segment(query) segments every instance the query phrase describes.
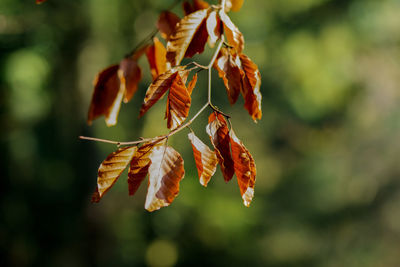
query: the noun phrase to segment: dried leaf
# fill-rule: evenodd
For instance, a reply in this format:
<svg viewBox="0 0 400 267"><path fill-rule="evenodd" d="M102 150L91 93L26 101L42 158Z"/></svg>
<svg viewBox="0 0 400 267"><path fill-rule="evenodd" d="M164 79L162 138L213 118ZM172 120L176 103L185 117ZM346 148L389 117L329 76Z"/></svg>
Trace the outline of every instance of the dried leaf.
<svg viewBox="0 0 400 267"><path fill-rule="evenodd" d="M244 48L244 39L242 34L239 30L233 23L227 14L221 10L220 9L219 14L220 18L223 24L224 31L226 35L228 43L235 48L237 53L241 53Z"/></svg>
<svg viewBox="0 0 400 267"><path fill-rule="evenodd" d="M242 54L241 53L240 58L242 68L245 74L243 82L243 87L242 93L245 100L245 107L246 109L252 117L255 122L262 117L261 104L262 97L260 91L261 80L261 76L259 71L257 65L252 62L246 55Z"/></svg>
<svg viewBox="0 0 400 267"><path fill-rule="evenodd" d="M124 101L125 103L129 102L138 89L138 85L142 77L141 69L140 68L136 60L135 60L131 58L124 58L120 63L118 73L122 89L120 89L124 91Z"/></svg>
<svg viewBox="0 0 400 267"><path fill-rule="evenodd" d="M209 4L206 2L202 0L193 0L193 5L186 1L183 3L183 7L185 15L185 16L190 14L194 12L202 9L206 9L209 8Z"/></svg>
<svg viewBox="0 0 400 267"><path fill-rule="evenodd" d="M211 178L215 173L218 162L218 160L215 152L213 151L206 145L192 132L188 134L188 137L191 142L193 150L195 160L200 182L204 187L206 187Z"/></svg>
<svg viewBox="0 0 400 267"><path fill-rule="evenodd" d="M190 58L194 56L196 54L200 54L203 52L208 39L208 34L207 29L206 18L201 24L200 26L193 37L193 40L189 45L184 56L185 57Z"/></svg>
<svg viewBox="0 0 400 267"><path fill-rule="evenodd" d="M208 14L208 9L202 9L184 17L178 24L175 32L171 35L170 39L167 44L167 61L170 66L179 65L193 39L199 29L202 31L203 27L201 27L203 22L206 18ZM193 48L190 53L197 50Z"/></svg>
<svg viewBox="0 0 400 267"><path fill-rule="evenodd" d="M149 157L154 146L159 143L150 142L142 145L135 154L131 162L128 174L128 181L129 195L134 195L142 182L147 175L149 167L151 163L150 157Z"/></svg>
<svg viewBox="0 0 400 267"><path fill-rule="evenodd" d="M209 123L206 128L208 134L215 149L216 154L225 180L227 182L231 180L234 173L233 161L231 156L230 147L230 143L229 130L226 121L222 115L218 113L214 112L209 116Z"/></svg>
<svg viewBox="0 0 400 267"><path fill-rule="evenodd" d="M240 140L238 139L233 130L230 130L230 139L232 151L232 155L234 162L234 169L236 174L241 195L244 202L244 205L248 207L250 204L254 195L254 190L256 171L255 163L253 157Z"/></svg>
<svg viewBox="0 0 400 267"><path fill-rule="evenodd" d="M242 77L242 73L240 69L237 65L235 61L236 55L232 55L228 48L221 48L218 56L216 61L214 62L213 66L218 72L219 76L223 79L226 89L228 96L229 101L232 105L237 101L239 94L242 90L242 82L241 84Z"/></svg>
<svg viewBox="0 0 400 267"><path fill-rule="evenodd" d="M171 147L164 145L153 147L150 157L151 164L148 170L149 176L149 184L146 198L145 207L148 211L152 211L160 209L162 207L167 206L172 202L179 192L179 182L184 178L184 162L180 154Z"/></svg>
<svg viewBox="0 0 400 267"><path fill-rule="evenodd" d="M157 37L153 37L153 45L149 46L149 47L146 52L146 54L150 67L151 73L153 80L154 81L159 75L163 73L167 70L166 65L166 50L162 43L161 43Z"/></svg>
<svg viewBox="0 0 400 267"><path fill-rule="evenodd" d="M141 108L140 113L140 117L144 115L144 113L156 103L166 92L169 89L177 74L177 72L184 69L184 67L178 66L158 76L156 80L152 82L152 83L147 90L144 101Z"/></svg>
<svg viewBox="0 0 400 267"><path fill-rule="evenodd" d="M188 83L187 89L190 96L191 96L192 93L195 86L197 82L197 72L193 77L189 84Z"/></svg>
<svg viewBox="0 0 400 267"><path fill-rule="evenodd" d="M160 16L157 22L157 27L160 31L161 35L164 39L168 40L170 35L175 31L175 28L180 19L177 15L172 12L168 11L163 11L160 15Z"/></svg>
<svg viewBox="0 0 400 267"><path fill-rule="evenodd" d="M217 41L221 36L222 32L221 21L219 17L217 15L217 11L213 10L209 15L206 21L206 25L209 38L208 39L208 43L211 48L214 47Z"/></svg>
<svg viewBox="0 0 400 267"><path fill-rule="evenodd" d="M170 89L167 101L167 105L165 117L167 118L167 125L168 129L174 129L181 125L188 115L191 103L191 98L189 93L179 73L175 77Z"/></svg>
<svg viewBox="0 0 400 267"><path fill-rule="evenodd" d="M96 191L92 199L93 202L99 202L103 196L115 183L129 163L137 150L137 146L135 146L120 148L115 152L111 153L101 164L98 170L97 187Z"/></svg>
<svg viewBox="0 0 400 267"><path fill-rule="evenodd" d="M243 4L244 0L226 0L225 5L225 12L232 11L236 12L240 10Z"/></svg>
<svg viewBox="0 0 400 267"><path fill-rule="evenodd" d="M117 73L120 65L112 65L99 73L96 77L94 83L94 90L88 115L88 124L90 125L92 121L102 115L104 115L106 123L109 126L115 125L117 121L118 114L125 89L120 86L120 82Z"/></svg>

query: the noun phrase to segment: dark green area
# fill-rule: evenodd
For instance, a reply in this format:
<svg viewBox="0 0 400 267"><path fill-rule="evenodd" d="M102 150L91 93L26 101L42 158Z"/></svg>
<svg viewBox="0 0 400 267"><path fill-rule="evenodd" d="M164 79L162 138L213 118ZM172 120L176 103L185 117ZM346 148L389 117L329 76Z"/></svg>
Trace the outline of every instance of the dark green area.
<svg viewBox="0 0 400 267"><path fill-rule="evenodd" d="M146 188L144 183L135 197L128 197L125 173L99 204L90 204L91 194L95 188L98 165L116 146L77 140L79 134L122 141L154 136L167 132L163 119L165 106L162 100L141 119L137 119L139 108L150 80L148 66L144 59L139 61L145 74L139 91L130 103L122 105L118 126L107 128L103 119L96 120L92 126L86 126L86 116L92 92L92 81L98 71L118 61L152 30L160 10L171 5L172 0L131 1L79 0L70 1L52 0L36 6L33 0L1 0L0 5L0 116L1 120L0 239L0 266L327 266L399 266L400 230L400 2L396 0L246 0L240 12L229 14L244 35L246 42L245 52L259 67L262 75L263 119L255 125L244 109L242 99L232 108L228 103L223 85L215 72L213 79L213 103L232 116L235 132L255 157L258 172L254 200L249 209L243 206L236 181L225 184L219 169L206 189L200 186L186 130L171 138L170 143L184 156L186 173L179 195L171 206L152 213L143 210ZM193 97L192 115L206 102L206 73L201 73ZM205 130L208 114L204 114L192 125L197 135L208 142ZM208 48L206 53L194 59L206 65L213 50ZM182 15L178 6L173 10Z"/></svg>

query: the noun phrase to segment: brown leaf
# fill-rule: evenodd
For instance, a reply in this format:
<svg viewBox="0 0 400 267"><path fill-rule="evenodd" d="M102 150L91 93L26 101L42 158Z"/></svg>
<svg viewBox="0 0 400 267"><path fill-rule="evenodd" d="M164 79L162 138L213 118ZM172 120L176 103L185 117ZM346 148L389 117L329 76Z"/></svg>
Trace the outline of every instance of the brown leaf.
<svg viewBox="0 0 400 267"><path fill-rule="evenodd" d="M171 66L179 65L181 61L185 55L195 35L199 31L202 37L203 31L203 27L201 27L206 18L208 14L208 9L202 9L186 16L179 22L174 33L170 37L170 39L167 44L167 64ZM189 50L190 54L198 51L197 45Z"/></svg>
<svg viewBox="0 0 400 267"><path fill-rule="evenodd" d="M147 90L144 101L141 108L140 113L140 117L144 115L147 111L150 108L163 96L170 87L176 76L178 72L179 71L184 69L184 67L178 66L158 76L156 80L152 82L152 83Z"/></svg>
<svg viewBox="0 0 400 267"><path fill-rule="evenodd" d="M237 101L239 94L242 90L242 82L241 84L242 77L242 73L240 69L236 64L235 59L238 55L232 55L228 48L221 48L218 56L216 61L214 62L213 66L218 72L219 76L223 79L226 89L228 96L229 101L232 105Z"/></svg>
<svg viewBox="0 0 400 267"><path fill-rule="evenodd" d="M137 146L132 146L130 147L119 148L116 152L111 153L101 164L98 170L97 187L96 191L93 196L92 201L98 203L103 196L115 183L129 163L137 150Z"/></svg>
<svg viewBox="0 0 400 267"><path fill-rule="evenodd" d="M215 46L215 44L220 37L221 37L222 31L222 27L220 18L217 15L217 11L213 10L209 15L206 21L206 25L208 34L209 35L208 42L208 43L211 48Z"/></svg>
<svg viewBox="0 0 400 267"><path fill-rule="evenodd" d="M148 170L149 176L149 182L145 205L145 209L152 211L160 209L162 207L167 206L172 202L179 192L179 182L184 178L184 162L180 154L171 147L165 145L161 145L153 148L150 156L151 164Z"/></svg>
<svg viewBox="0 0 400 267"><path fill-rule="evenodd" d="M168 40L170 35L175 31L175 28L180 19L177 15L172 12L168 11L163 11L160 15L160 16L157 22L157 27L160 31L161 35L164 39Z"/></svg>
<svg viewBox="0 0 400 267"><path fill-rule="evenodd" d="M124 91L124 101L125 103L129 102L138 89L138 85L142 77L141 69L138 64L137 61L131 58L124 58L120 63L118 73L122 89L120 89Z"/></svg>
<svg viewBox="0 0 400 267"><path fill-rule="evenodd" d="M206 128L208 134L215 149L216 154L225 180L227 182L231 180L234 173L233 161L231 156L230 147L230 143L229 130L226 121L222 115L218 113L214 112L209 116L209 123Z"/></svg>
<svg viewBox="0 0 400 267"><path fill-rule="evenodd" d="M215 174L217 163L218 165L218 160L215 152L213 151L206 145L192 132L188 134L188 137L191 142L193 150L195 160L200 182L204 187L206 187L211 178Z"/></svg>
<svg viewBox="0 0 400 267"><path fill-rule="evenodd" d="M188 47L184 56L185 57L190 58L194 56L196 54L200 54L203 52L208 39L208 34L207 29L206 18L201 24L194 36Z"/></svg>
<svg viewBox="0 0 400 267"><path fill-rule="evenodd" d="M252 62L246 55L242 54L241 53L240 58L241 66L245 74L243 82L242 93L245 100L245 107L246 109L252 117L255 122L262 117L261 104L262 97L260 91L261 80L261 76L259 71L257 65Z"/></svg>
<svg viewBox="0 0 400 267"><path fill-rule="evenodd" d="M172 82L167 101L167 105L165 117L167 118L167 125L168 129L174 129L181 125L188 115L191 103L191 98L189 93L179 73L175 77L174 81Z"/></svg>
<svg viewBox="0 0 400 267"><path fill-rule="evenodd" d="M150 142L142 145L135 154L131 162L128 174L128 181L129 195L134 195L142 182L147 175L149 167L151 163L150 157L151 151L156 144L158 143Z"/></svg>
<svg viewBox="0 0 400 267"><path fill-rule="evenodd" d="M146 52L146 55L149 63L153 81L161 74L165 72L167 70L166 65L166 50L162 43L161 43L157 37L153 37L153 45L149 46L149 47Z"/></svg>
<svg viewBox="0 0 400 267"><path fill-rule="evenodd" d="M236 12L240 10L243 4L244 0L226 0L225 5L225 12L232 11Z"/></svg>
<svg viewBox="0 0 400 267"><path fill-rule="evenodd" d="M187 87L188 92L191 97L191 95L195 86L197 82L197 72L193 77L191 81L189 83Z"/></svg>
<svg viewBox="0 0 400 267"><path fill-rule="evenodd" d="M206 2L202 0L193 0L193 5L191 4L187 1L183 2L183 7L185 15L185 16L190 14L198 10L205 9L209 8L209 4Z"/></svg>
<svg viewBox="0 0 400 267"><path fill-rule="evenodd" d="M120 87L120 83L117 72L118 74L119 65L112 65L99 73L96 77L94 83L94 90L88 115L88 124L90 125L92 121L102 115L104 115L106 123L109 126L115 125L117 121L117 118L121 103L122 99L124 95L124 88Z"/></svg>
<svg viewBox="0 0 400 267"><path fill-rule="evenodd" d="M232 151L232 155L234 162L234 169L236 174L241 195L244 202L244 205L248 207L250 204L254 195L254 190L256 171L255 163L253 157L240 140L238 139L233 130L230 130L230 139Z"/></svg>
<svg viewBox="0 0 400 267"><path fill-rule="evenodd" d="M221 10L219 12L219 16L223 24L224 31L226 35L228 43L235 48L237 53L241 53L244 48L244 39L242 34L239 30L233 23L227 14Z"/></svg>

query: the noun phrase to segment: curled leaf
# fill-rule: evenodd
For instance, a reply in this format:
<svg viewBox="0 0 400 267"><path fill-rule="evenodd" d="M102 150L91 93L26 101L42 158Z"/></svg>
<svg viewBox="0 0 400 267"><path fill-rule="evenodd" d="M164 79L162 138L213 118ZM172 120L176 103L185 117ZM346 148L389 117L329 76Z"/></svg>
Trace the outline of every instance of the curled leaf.
<svg viewBox="0 0 400 267"><path fill-rule="evenodd" d="M223 79L226 89L228 96L229 101L232 105L237 101L239 94L242 90L242 73L239 67L235 62L235 58L237 58L237 55L232 55L229 49L225 48L221 48L216 61L214 62L213 66L218 72L219 76Z"/></svg>
<svg viewBox="0 0 400 267"><path fill-rule="evenodd" d="M141 69L140 68L136 60L135 60L131 58L124 58L120 63L118 73L122 89L120 89L124 91L124 101L125 103L129 102L138 89L138 85L142 77Z"/></svg>
<svg viewBox="0 0 400 267"><path fill-rule="evenodd" d="M210 47L214 47L216 42L221 36L222 32L221 21L219 17L217 15L217 11L213 10L209 15L206 21L206 25L208 34L208 43Z"/></svg>
<svg viewBox="0 0 400 267"><path fill-rule="evenodd" d="M242 34L239 30L233 23L227 14L221 10L219 12L219 16L223 24L224 31L226 35L228 43L235 48L237 53L241 53L244 48L244 39Z"/></svg>
<svg viewBox="0 0 400 267"><path fill-rule="evenodd" d="M170 35L175 31L175 28L180 19L177 15L172 12L168 11L163 11L160 15L158 20L157 23L157 27L160 31L161 35L164 39L168 40Z"/></svg>
<svg viewBox="0 0 400 267"><path fill-rule="evenodd" d="M243 144L237 137L232 129L230 132L230 139L232 151L232 158L233 156L235 174L236 174L241 195L245 206L249 206L251 202L254 195L254 187L256 178L256 169L254 159L250 153Z"/></svg>
<svg viewBox="0 0 400 267"><path fill-rule="evenodd" d="M171 147L165 145L161 145L153 148L150 156L151 164L148 169L149 177L149 184L146 198L145 207L148 211L152 211L160 209L162 207L167 206L172 202L179 192L179 182L184 178L184 168L183 166L184 162L180 154Z"/></svg>
<svg viewBox="0 0 400 267"><path fill-rule="evenodd" d="M204 28L205 27L201 27L206 18L208 14L208 9L202 9L186 16L178 23L176 27L176 31L171 35L169 40L167 44L167 61L170 66L174 66L179 64L185 55L194 37L198 31L201 38L203 36ZM190 54L198 52L198 48L196 44L196 47L191 48L189 51Z"/></svg>
<svg viewBox="0 0 400 267"><path fill-rule="evenodd" d="M166 50L164 46L159 40L156 36L153 39L153 45L149 46L146 52L146 54L150 67L151 73L153 80L154 81L159 75L163 73L167 70L166 63Z"/></svg>
<svg viewBox="0 0 400 267"><path fill-rule="evenodd" d="M116 152L111 153L101 164L98 170L97 187L96 191L93 196L92 201L98 203L103 196L115 183L129 163L137 150L137 146L132 146L130 147L119 148Z"/></svg>
<svg viewBox="0 0 400 267"><path fill-rule="evenodd" d="M188 116L191 103L191 98L189 93L182 79L180 74L178 73L175 77L174 81L172 82L170 90L168 95L166 112L165 116L167 119L167 125L168 129L174 129L181 125L182 123Z"/></svg>
<svg viewBox="0 0 400 267"><path fill-rule="evenodd" d="M206 145L192 132L188 134L189 141L191 141L192 147L200 182L204 187L206 187L211 178L215 174L217 163L218 165L218 160L215 152L213 151Z"/></svg>
<svg viewBox="0 0 400 267"><path fill-rule="evenodd" d="M233 162L230 150L230 143L229 130L226 121L222 115L218 113L214 112L209 116L209 122L206 128L208 134L215 149L219 164L225 180L227 182L231 180L233 176L234 172Z"/></svg>
<svg viewBox="0 0 400 267"><path fill-rule="evenodd" d="M242 54L241 53L240 58L241 65L244 72L243 88L242 93L245 100L245 107L255 122L262 117L261 104L262 97L260 91L261 80L261 76L259 71L257 65L252 62L246 55Z"/></svg>

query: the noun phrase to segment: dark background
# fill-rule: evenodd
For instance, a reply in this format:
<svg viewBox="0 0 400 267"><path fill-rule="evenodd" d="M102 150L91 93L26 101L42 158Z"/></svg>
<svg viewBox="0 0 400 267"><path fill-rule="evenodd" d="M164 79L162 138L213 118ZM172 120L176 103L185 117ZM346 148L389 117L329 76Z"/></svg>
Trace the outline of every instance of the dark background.
<svg viewBox="0 0 400 267"><path fill-rule="evenodd" d="M145 59L139 61L145 74L139 91L131 102L122 106L117 127L107 128L103 119L97 119L90 128L85 122L92 92L92 81L97 72L109 65L117 62L153 29L159 12L172 4L172 0L131 1L121 0L49 0L41 5L35 5L34 0L0 0L0 116L1 120L0 239L0 266L340 266L399 266L400 236L400 2L396 0L293 0L245 1L241 11L229 15L245 36L246 44L245 52L259 67L262 75L263 119L255 125L244 109L242 100L230 108L221 80L213 73L213 102L232 117L234 129L255 158L258 172L254 199L250 209L243 206L236 181L225 184L219 169L206 190L200 186L186 130L171 138L170 143L184 157L186 174L178 197L169 207L150 213L143 209L146 189L144 184L135 197L128 197L125 173L99 204L90 204L90 197L96 185L97 167L116 146L78 140L79 134L122 141L155 136L166 132L163 103L156 104L141 120L137 119L139 107L151 78ZM206 102L206 73L201 73L193 98L192 115ZM197 135L206 141L205 128L208 115L206 111L193 125ZM205 54L194 59L206 65L213 50L207 49ZM173 11L182 15L179 4Z"/></svg>

